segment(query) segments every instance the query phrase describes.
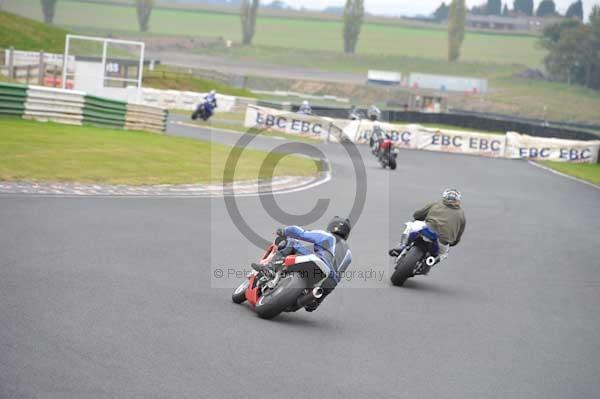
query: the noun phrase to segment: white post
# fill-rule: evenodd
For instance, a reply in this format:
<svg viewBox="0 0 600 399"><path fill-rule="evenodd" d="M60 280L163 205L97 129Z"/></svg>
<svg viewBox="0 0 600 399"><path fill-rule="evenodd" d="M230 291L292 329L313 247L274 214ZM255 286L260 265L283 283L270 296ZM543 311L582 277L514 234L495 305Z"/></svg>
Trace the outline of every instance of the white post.
<svg viewBox="0 0 600 399"><path fill-rule="evenodd" d="M67 74L68 60L69 49L70 45L70 41L71 35L67 35L66 37L65 50L63 59L63 63L62 84L62 88L65 89L66 87Z"/></svg>
<svg viewBox="0 0 600 399"><path fill-rule="evenodd" d="M7 62L8 68L8 75L9 79L12 79L13 78L14 70L14 47L11 46L8 52L8 64Z"/></svg>
<svg viewBox="0 0 600 399"><path fill-rule="evenodd" d="M102 93L104 93L105 82L106 74L106 67L107 47L107 41L104 41L103 44L102 66Z"/></svg>
<svg viewBox="0 0 600 399"><path fill-rule="evenodd" d="M138 91L142 88L143 70L145 51L145 43L141 43L141 50L139 67L138 84Z"/></svg>
<svg viewBox="0 0 600 399"><path fill-rule="evenodd" d="M45 75L44 51L40 51L39 55L38 68L38 85L43 86L44 79Z"/></svg>

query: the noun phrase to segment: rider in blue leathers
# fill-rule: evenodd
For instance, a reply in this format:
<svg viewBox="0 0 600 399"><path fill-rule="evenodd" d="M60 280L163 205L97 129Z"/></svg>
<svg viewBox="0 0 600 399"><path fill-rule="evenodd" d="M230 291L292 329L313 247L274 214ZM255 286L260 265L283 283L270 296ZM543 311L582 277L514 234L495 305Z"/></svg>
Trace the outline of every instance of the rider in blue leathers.
<svg viewBox="0 0 600 399"><path fill-rule="evenodd" d="M213 88L204 98L204 102L205 110L207 114L208 117L212 116L214 110L217 106L216 92Z"/></svg>
<svg viewBox="0 0 600 399"><path fill-rule="evenodd" d="M325 297L331 293L340 280L342 274L347 268L352 260L351 252L347 245L346 241L350 233L351 227L349 220L336 217L329 222L326 231L322 230L306 230L297 226L290 226L277 230L278 239L286 242L284 247L279 249L280 255L284 256L294 253L300 255L308 255L313 253L321 259L330 270L329 278L324 283L322 288L324 295L311 305L307 305L305 309L310 312L314 311L318 307ZM301 243L304 242L312 243L313 247L312 251ZM252 266L256 268L257 264Z"/></svg>

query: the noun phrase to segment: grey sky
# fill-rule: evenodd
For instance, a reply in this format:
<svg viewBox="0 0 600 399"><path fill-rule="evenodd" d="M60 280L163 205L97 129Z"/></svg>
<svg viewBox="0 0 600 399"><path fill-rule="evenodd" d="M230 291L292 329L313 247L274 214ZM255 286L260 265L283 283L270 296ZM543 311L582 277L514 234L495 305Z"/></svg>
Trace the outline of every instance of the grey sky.
<svg viewBox="0 0 600 399"><path fill-rule="evenodd" d="M443 0L365 0L365 6L369 12L380 14L397 15L402 15L431 14ZM295 7L303 6L309 8L321 9L329 5L338 6L345 4L345 0L282 0ZM583 0L585 16L587 17L593 5L600 5L600 0ZM554 0L560 12L564 12L574 0ZM486 2L486 0L466 0L468 6L478 5ZM541 0L534 0L536 7ZM513 1L509 0L508 3L511 8ZM445 0L447 4L451 0ZM508 2L503 0L503 4Z"/></svg>

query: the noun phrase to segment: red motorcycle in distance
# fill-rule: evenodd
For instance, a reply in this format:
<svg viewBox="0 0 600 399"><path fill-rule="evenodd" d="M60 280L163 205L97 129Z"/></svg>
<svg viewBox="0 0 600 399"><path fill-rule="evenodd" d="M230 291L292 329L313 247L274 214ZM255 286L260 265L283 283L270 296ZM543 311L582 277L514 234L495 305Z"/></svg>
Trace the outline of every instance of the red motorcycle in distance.
<svg viewBox="0 0 600 399"><path fill-rule="evenodd" d="M369 144L373 155L377 157L382 167L384 168L388 167L393 170L397 168L397 159L398 151L394 144L394 142L386 132L378 126L374 126L373 132L370 138Z"/></svg>
<svg viewBox="0 0 600 399"><path fill-rule="evenodd" d="M388 138L384 138L379 140L379 145L378 156L380 164L384 168L388 167L392 170L395 170L397 166L397 159L398 151L394 144L393 140Z"/></svg>
<svg viewBox="0 0 600 399"><path fill-rule="evenodd" d="M286 247L287 241L283 240L277 244L273 243L269 245L258 263L259 266L271 265L271 267L256 269L249 276L232 294L232 301L237 304L247 301L254 309L259 317L266 319L271 319L283 312L294 312L313 303L323 296L322 284L329 276L329 270L322 260L313 254L307 255L296 255L280 256L277 251Z"/></svg>

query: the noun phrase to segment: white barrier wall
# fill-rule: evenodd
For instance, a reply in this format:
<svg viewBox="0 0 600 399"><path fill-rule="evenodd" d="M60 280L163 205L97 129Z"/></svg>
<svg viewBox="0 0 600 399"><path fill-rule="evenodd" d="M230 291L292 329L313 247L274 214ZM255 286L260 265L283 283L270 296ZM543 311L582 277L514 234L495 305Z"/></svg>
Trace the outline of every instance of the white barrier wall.
<svg viewBox="0 0 600 399"><path fill-rule="evenodd" d="M262 129L297 135L302 135L314 138L332 141L337 141L337 137L331 137L330 130L334 122L339 123L348 122L334 119L294 113L286 111L276 110L249 104L246 109L244 126L248 128L253 128Z"/></svg>
<svg viewBox="0 0 600 399"><path fill-rule="evenodd" d="M598 153L600 146L600 141L580 141L529 136L513 132L508 132L506 136L507 146L507 151L506 156L509 158L521 158L537 160L546 160L567 162L594 163L598 163Z"/></svg>
<svg viewBox="0 0 600 399"><path fill-rule="evenodd" d="M346 138L356 143L368 143L373 131L376 126L388 133L397 146L401 148L457 153L500 158L512 158L587 163L597 163L600 140L592 141L581 141L536 137L510 132L505 135L480 132L469 132L441 129L432 129L417 125L397 125L366 120L354 121L309 116L257 106L248 106L246 113L245 126L293 134L308 135L325 139L332 130L341 130Z"/></svg>
<svg viewBox="0 0 600 399"><path fill-rule="evenodd" d="M134 101L146 105L169 109L175 109L193 111L202 100L207 93L171 90L164 90L149 88L143 88L139 93L136 87L128 88L128 97L129 101ZM233 96L223 95L217 93L217 101L218 107L215 112L231 112L237 104L237 98Z"/></svg>
<svg viewBox="0 0 600 399"><path fill-rule="evenodd" d="M27 96L23 118L44 121L52 121L60 123L74 124L81 125L83 118L83 109L85 102L85 93L77 91L57 89L38 86L29 86L27 92Z"/></svg>

